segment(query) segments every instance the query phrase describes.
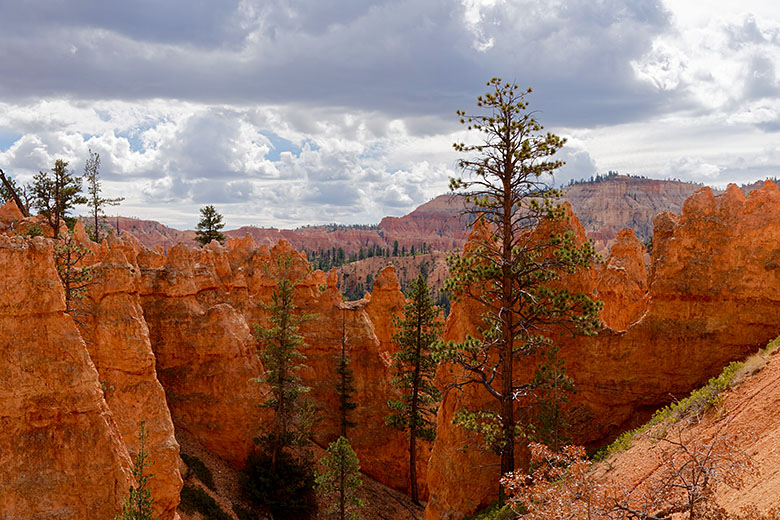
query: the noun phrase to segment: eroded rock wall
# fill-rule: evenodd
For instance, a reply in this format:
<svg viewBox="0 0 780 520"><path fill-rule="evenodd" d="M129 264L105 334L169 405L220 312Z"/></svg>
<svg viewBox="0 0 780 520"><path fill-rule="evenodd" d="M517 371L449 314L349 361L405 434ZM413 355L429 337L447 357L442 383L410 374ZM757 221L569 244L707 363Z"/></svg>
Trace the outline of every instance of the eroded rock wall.
<svg viewBox="0 0 780 520"><path fill-rule="evenodd" d="M262 387L251 380L263 372L263 366L256 357L254 339L244 317L228 303L219 302L215 295L221 293L230 296L232 288L218 273L220 262L214 262L214 254L178 244L166 254L144 250L138 256L138 264L141 272L140 299L157 363L157 373L164 389L175 427L186 430L210 452L237 466L242 466L253 446L253 439L263 422L264 413L256 405L261 401ZM236 287L238 293L243 287Z"/></svg>
<svg viewBox="0 0 780 520"><path fill-rule="evenodd" d="M0 346L3 369L0 398L3 404L0 414L0 465L0 518L68 519L111 518L118 512L131 481L129 472L130 462L120 431L104 398L98 375L78 330L71 317L65 314L64 294L54 266L51 241L41 238L29 239L0 236L0 263L3 267L3 275L0 279Z"/></svg>
<svg viewBox="0 0 780 520"><path fill-rule="evenodd" d="M268 305L275 287L274 273L277 259L289 257L291 277L301 279L296 288L296 304L310 316L299 327L306 343L301 349L306 358L302 376L321 418L314 431L315 440L325 447L340 434L336 366L341 348L342 326L355 378L357 408L349 418L358 424L347 432L365 473L392 487L407 490L408 460L406 435L383 424L389 410L386 403L396 391L391 387L390 358L394 351L392 314L401 312L405 301L392 268L385 269L377 279L371 299L344 303L338 290L336 273L309 272L307 258L283 241L272 248L256 245L251 237L229 240L225 248L214 243L201 250L178 244L167 252L143 250L137 255L141 273L140 296L157 362L157 368L176 427L187 430L210 451L240 467L253 446L252 440L269 419L268 412L257 407L264 399L264 390L253 380L264 372L257 355L253 326L269 327ZM427 454L423 445L420 458L423 487Z"/></svg>
<svg viewBox="0 0 780 520"><path fill-rule="evenodd" d="M726 364L762 346L780 330L780 272L780 190L770 181L746 198L734 185L716 197L708 187L698 190L685 202L681 216L662 214L655 219L654 247L646 309L640 319L621 332L606 327L596 336L588 338L563 335L557 338L568 372L577 385L578 392L571 397L574 441L595 446L646 420L654 409L704 383ZM496 499L498 474L483 467L496 461L469 451L462 453L463 435L451 422L452 415L460 406L479 407L489 402L484 391L474 388L467 393L446 395L438 419L439 431L429 465L429 486L431 497L425 518L457 519ZM478 316L480 310L466 303L454 307L447 325L447 337L454 340L475 329L475 321L469 315ZM624 311L608 307L621 304L620 298L606 298L605 316L614 321ZM640 306L623 323L631 322L640 312ZM631 289L641 296L641 285ZM623 239L630 246L630 237Z"/></svg>
<svg viewBox="0 0 780 520"><path fill-rule="evenodd" d="M83 305L86 312L76 318L91 358L98 372L107 403L122 435L122 439L133 459L139 448L138 438L142 422L148 435L146 446L154 464L149 485L153 490L155 514L162 520L174 518L182 484L179 468L179 446L174 435L174 427L165 397L165 393L157 377L155 356L152 351L148 329L141 306L138 291L140 272L136 264L136 242L129 238L127 242L111 237L101 245L91 243L84 234L82 224L77 224L76 235L84 246L93 251L86 261L92 265L93 281L88 285Z"/></svg>

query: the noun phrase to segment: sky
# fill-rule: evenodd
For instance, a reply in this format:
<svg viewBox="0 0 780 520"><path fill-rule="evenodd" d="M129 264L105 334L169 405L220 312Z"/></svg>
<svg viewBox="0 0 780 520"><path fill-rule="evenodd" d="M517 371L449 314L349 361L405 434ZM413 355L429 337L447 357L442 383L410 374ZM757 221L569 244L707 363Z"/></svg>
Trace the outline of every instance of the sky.
<svg viewBox="0 0 780 520"><path fill-rule="evenodd" d="M559 184L612 170L655 178L676 178L720 186L780 175L780 2L752 0L384 0L129 0L122 2L74 0L0 0L0 167L22 184L63 158L75 173L81 173L90 150L99 153L105 197L126 197L121 206L108 212L156 220L180 228L195 228L201 207L213 203L231 229L245 225L287 228L319 223L370 224L387 215L400 216L447 190L448 178L459 175L453 141L475 141L457 121L456 109L471 110L494 75L535 90L528 100L545 128L569 139L560 156L567 163L554 177Z"/></svg>

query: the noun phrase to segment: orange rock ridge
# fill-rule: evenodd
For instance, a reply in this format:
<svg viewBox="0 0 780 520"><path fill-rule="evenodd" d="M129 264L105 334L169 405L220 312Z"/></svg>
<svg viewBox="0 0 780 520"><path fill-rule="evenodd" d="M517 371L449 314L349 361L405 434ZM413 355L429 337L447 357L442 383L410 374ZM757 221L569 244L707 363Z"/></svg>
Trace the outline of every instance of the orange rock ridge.
<svg viewBox="0 0 780 520"><path fill-rule="evenodd" d="M99 378L82 339L71 317L65 314L64 293L55 270L51 241L43 238L28 239L0 236L0 265L4 266L0 284L0 330L3 370L0 398L3 404L0 433L0 516L7 518L65 519L112 518L119 508L130 483L130 461L119 430L101 390Z"/></svg>
<svg viewBox="0 0 780 520"><path fill-rule="evenodd" d="M274 286L266 267L275 256L292 254L301 273L309 268L304 256L283 241L271 249L246 237L195 249L183 245L151 251L127 240L110 239L93 246L95 253L89 261L103 276L89 289L87 300L95 313L78 328L64 312L63 296L51 256L51 240L0 237L0 259L8 268L0 295L0 337L9 338L4 366L13 385L6 388L5 432L0 437L0 455L7 470L1 479L0 513L31 508L43 518L112 518L130 483L128 450L134 453L138 423L147 420L153 458L159 458L159 513L170 519L180 484L173 426L187 431L210 451L239 467L253 446L252 439L266 418L256 406L264 390L250 379L262 373L251 325L267 323L267 304ZM777 288L780 276L780 191L769 181L746 197L734 186L718 197L705 187L686 201L680 216L661 214L655 220L653 259L648 277L641 259L641 244L628 232L622 232L607 262L568 279L574 289L595 292L606 302L602 317L608 326L592 338L556 337L569 372L579 387L571 400L575 440L595 445L644 420L654 408L704 382L730 361L776 337L780 324ZM405 489L408 459L406 436L383 425L391 395L392 314L402 311L404 299L392 268L378 275L373 294L357 302L341 302L335 273L307 273L295 294L301 307L315 316L303 326L308 368L302 372L325 418L314 435L323 446L338 434L335 370L343 319L356 378L358 409L353 417L361 425L349 434L366 473L395 488ZM467 439L450 421L456 409L489 402L477 388L447 393L438 415L438 436L427 467L430 498L426 518L459 518L495 498L497 477L490 455L461 450ZM445 328L445 338L457 340L474 330L478 307L465 300L455 304ZM0 208L0 233L9 233L23 222L6 207ZM569 223L582 241L586 234L574 216ZM451 377L444 368L436 379L441 385Z"/></svg>
<svg viewBox="0 0 780 520"><path fill-rule="evenodd" d="M86 263L92 264L94 279L88 287L84 303L88 312L78 318L78 324L91 358L98 372L107 403L119 427L123 441L133 459L137 453L139 433L142 421L148 434L146 445L154 465L149 485L154 491L154 513L162 520L174 518L182 484L179 468L179 446L174 435L174 428L163 389L157 377L155 356L152 351L148 329L141 306L138 291L140 272L136 264L136 242L130 237L125 242L112 236L100 246L88 240L82 224L79 221L74 232L80 243L94 252Z"/></svg>
<svg viewBox="0 0 780 520"><path fill-rule="evenodd" d="M186 429L210 451L240 467L252 447L252 439L265 420L257 404L263 400L261 387L250 379L262 374L262 366L255 355L255 342L249 325L268 326L267 305L276 284L268 273L272 259L287 255L295 261L293 271L303 277L296 288L296 304L312 316L300 326L306 345L301 349L307 360L301 374L323 419L315 429L314 439L324 447L339 435L335 368L341 345L342 319L346 327L347 346L356 380L355 401L360 404L351 417L359 426L349 431L350 441L360 458L363 471L389 486L404 490L407 486L408 459L404 434L383 425L388 409L386 403L393 391L388 364L393 351L391 314L402 311L404 299L392 268L385 269L378 277L370 299L344 304L337 288L337 273L307 272L309 267L305 257L284 240L274 247L256 246L251 237L229 240L225 248L214 243L200 250L177 244L167 254L142 250L137 257L141 270L141 299L157 359L158 374L164 388L176 427Z"/></svg>
<svg viewBox="0 0 780 520"><path fill-rule="evenodd" d="M655 219L654 246L646 311L639 306L624 315L613 307L623 305L620 298L605 298L605 321L629 325L623 332L606 328L592 338L562 336L557 339L570 376L576 381L578 392L571 397L574 441L595 446L646 420L654 409L702 384L730 361L738 359L775 337L780 329L780 295L775 289L780 283L780 191L770 180L747 198L733 185L716 197L709 188L700 188L686 201L681 215L661 214ZM444 398L438 419L438 434L429 465L429 488L431 496L425 518L457 519L496 499L498 474L483 467L492 461L473 452L461 453L462 435L451 423L452 414L459 406L480 406L487 398L476 390ZM455 306L447 323L446 338L458 339L475 327L468 314L478 314L478 310ZM636 244L623 235L625 247L622 264L628 260L639 271ZM642 285L629 286L638 295ZM602 272L609 272L610 261ZM641 319L630 324L641 313Z"/></svg>

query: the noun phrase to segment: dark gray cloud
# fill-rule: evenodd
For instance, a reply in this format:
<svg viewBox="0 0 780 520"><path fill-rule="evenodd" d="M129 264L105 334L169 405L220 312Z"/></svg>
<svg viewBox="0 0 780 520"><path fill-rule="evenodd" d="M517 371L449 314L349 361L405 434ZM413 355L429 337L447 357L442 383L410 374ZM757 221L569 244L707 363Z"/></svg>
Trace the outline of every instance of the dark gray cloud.
<svg viewBox="0 0 780 520"><path fill-rule="evenodd" d="M228 43L241 41L245 35L240 26L239 2L235 0L221 0L217 2L182 0L134 0L130 2L96 2L89 0L25 0L25 2L0 2L0 17L5 36L27 37L32 33L38 34L53 30L60 34L73 30L110 31L133 40L145 42L185 44L203 48L224 46Z"/></svg>
<svg viewBox="0 0 780 520"><path fill-rule="evenodd" d="M46 2L0 3L0 69L5 73L0 89L2 97L59 96L87 99L137 99L161 97L225 103L297 103L381 111L387 114L447 117L458 107L469 106L489 76L499 75L539 89L536 104L554 124L606 123L628 119L659 107L657 94L633 75L629 62L647 50L653 37L668 27L668 16L659 2L573 0L555 8L533 1L507 2L483 9L481 22L467 24L464 6L450 0L425 0L324 2L311 0L260 2L101 2ZM479 38L494 41L491 46L479 51ZM431 130L431 122L419 125L422 132Z"/></svg>

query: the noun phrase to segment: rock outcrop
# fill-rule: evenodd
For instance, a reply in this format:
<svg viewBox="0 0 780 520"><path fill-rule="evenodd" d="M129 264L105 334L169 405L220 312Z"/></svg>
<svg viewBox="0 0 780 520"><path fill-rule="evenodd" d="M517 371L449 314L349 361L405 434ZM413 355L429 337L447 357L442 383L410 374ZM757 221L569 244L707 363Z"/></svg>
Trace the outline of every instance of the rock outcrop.
<svg viewBox="0 0 780 520"><path fill-rule="evenodd" d="M7 518L65 519L112 518L119 510L132 478L129 473L130 461L117 425L105 400L98 376L84 343L71 317L65 314L64 294L54 266L51 242L41 238L29 239L0 236L0 264L4 267L0 281L0 344L3 374L0 395L2 403L0 438L0 516Z"/></svg>
<svg viewBox="0 0 780 520"><path fill-rule="evenodd" d="M224 232L229 238L240 239L249 233L257 244L272 247L282 240L288 241L295 249L311 251L343 249L347 255L376 246L392 251L396 241L400 250L405 248L408 253L414 245L418 250L424 242L430 249L445 252L462 247L468 234L469 217L463 215L464 203L461 197L445 194L426 202L402 217L384 217L378 226L343 226L335 225L307 226L296 229L261 228L250 226ZM599 182L585 182L565 188L565 199L571 203L575 213L584 225L589 237L594 238L598 251L607 251L619 230L628 227L641 239L645 241L652 232L653 219L660 211L679 213L684 201L699 185L685 182L639 178L621 175L602 177ZM167 250L182 241L196 247L194 231L180 231L154 221L119 217L113 217L107 222L119 232L131 233L148 248L162 247Z"/></svg>
<svg viewBox="0 0 780 520"><path fill-rule="evenodd" d="M182 484L179 468L179 449L163 388L157 378L156 360L151 347L148 329L141 306L138 291L140 272L136 264L136 243L131 240L124 242L112 236L101 246L88 241L79 222L75 235L81 238L82 244L94 252L86 263L92 263L92 282L87 287L84 302L85 313L77 321L91 358L97 370L107 403L122 435L122 439L132 458L137 454L139 433L143 422L147 434L146 447L154 464L149 485L154 491L154 513L162 520L174 518Z"/></svg>
<svg viewBox="0 0 780 520"><path fill-rule="evenodd" d="M167 256L146 250L138 255L138 263L141 271L140 298L157 364L157 373L164 389L175 427L185 430L212 453L239 467L243 464L252 448L257 429L263 422L264 413L256 406L262 400L262 389L253 379L263 373L263 367L255 355L255 342L244 317L228 303L218 302L215 293L224 294L226 298L245 289L242 285L234 287L217 273L220 263L214 257L226 260L227 253L222 249L218 255L183 245L172 247Z"/></svg>
<svg viewBox="0 0 780 520"><path fill-rule="evenodd" d="M392 397L392 315L402 312L404 300L394 269L386 268L377 276L372 294L356 302L342 302L336 273L309 272L307 259L284 240L272 248L245 237L194 249L185 245L149 250L130 241L112 238L92 247L94 254L86 260L99 274L84 300L90 309L77 326L64 311L63 291L53 264L51 239L0 236L0 265L6 267L0 285L0 338L4 339L3 431L0 435L0 514L55 518L112 518L131 483L129 454L135 453L140 422L146 421L154 466L158 514L174 519L180 481L175 430L184 430L212 453L240 467L268 416L255 405L263 400L263 388L251 380L263 373L251 327L268 325L267 304L275 286L269 270L276 258L289 255L301 280L296 290L297 303L314 317L300 327L306 343L307 368L301 372L324 419L315 432L315 439L324 446L339 434L334 372L344 330L355 376L357 409L351 418L360 424L349 433L365 472L396 489L407 489L408 460L406 435L384 426L388 399ZM570 398L574 440L594 446L643 421L653 409L703 383L727 363L766 343L780 331L780 193L771 181L746 197L733 185L718 197L705 187L686 201L679 216L663 213L655 219L653 256L648 276L641 244L630 231L621 232L605 265L580 272L564 281L574 290L595 294L605 302L602 318L606 325L597 336L586 338L560 334L554 338L579 391ZM494 499L498 476L490 455L462 449L469 441L451 421L456 409L483 406L492 399L477 387L446 393L438 418L438 437L422 480L431 490L427 518L455 519ZM458 340L475 331L480 308L466 299L454 305L445 329L446 339ZM0 208L0 233L12 234L31 222L7 207ZM581 223L573 216L570 225L580 241L586 237ZM530 377L534 367L531 361L518 368L517 377ZM437 379L442 386L453 377L444 366ZM420 461L426 460L428 447L421 446ZM79 227L78 240L87 240Z"/></svg>
<svg viewBox="0 0 780 520"><path fill-rule="evenodd" d="M392 268L385 269L377 278L372 298L344 304L337 288L337 273L309 272L307 259L284 240L270 249L265 245L258 247L251 237L229 240L225 248L214 243L200 250L178 245L164 252L143 250L139 254L141 301L157 363L157 370L177 429L184 429L211 452L240 467L251 450L259 429L268 419L268 412L256 406L264 400L262 388L253 380L264 371L256 355L256 343L251 326L269 326L268 304L275 287L273 274L277 259L289 257L291 277L298 279L295 304L311 316L299 327L305 343L301 350L307 359L301 374L322 419L314 431L315 440L324 446L338 436L340 422L336 384L336 364L341 348L342 326L355 378L357 408L350 418L360 426L349 430L350 441L359 456L363 471L389 486L403 490L407 487L408 464L405 435L384 425L388 400L393 393L389 366L394 347L392 340L392 315L403 311L404 298Z"/></svg>
<svg viewBox="0 0 780 520"><path fill-rule="evenodd" d="M580 220L591 238L596 240L597 246L609 244L622 228L631 228L637 236L644 240L653 234L653 221L656 215L661 212L679 213L684 202L700 185L685 182L640 178L620 175L605 177L601 182L576 184L565 189L565 199L571 203L575 214Z"/></svg>
<svg viewBox="0 0 780 520"><path fill-rule="evenodd" d="M727 363L740 358L775 337L780 329L780 272L777 268L780 255L780 192L770 180L747 198L733 185L716 197L709 188L701 188L685 202L681 215L661 214L655 220L653 253L647 307L641 318L623 332L606 328L591 338L557 337L569 375L576 381L578 392L571 397L574 441L595 446L646 420L654 409L704 383ZM462 455L460 436L450 418L459 406L482 406L486 396L464 394L445 397L438 419L439 430L429 466L429 486L431 497L425 518L456 519L495 499L497 473L478 468L491 461L471 453ZM454 339L475 328L466 316L479 310L454 307L447 325L448 338ZM620 315L606 307L605 316Z"/></svg>
<svg viewBox="0 0 780 520"><path fill-rule="evenodd" d="M608 258L603 265L600 272L596 292L597 298L604 303L601 315L602 320L607 327L617 331L624 330L641 318L647 308L648 294L647 270L644 263L645 247L635 236L631 229L623 229L617 235L616 240L612 247Z"/></svg>

